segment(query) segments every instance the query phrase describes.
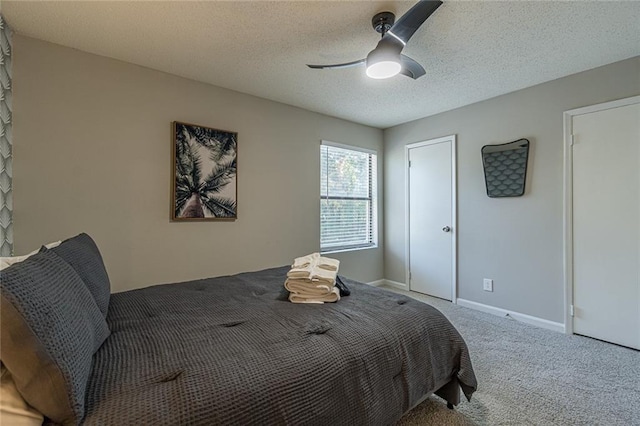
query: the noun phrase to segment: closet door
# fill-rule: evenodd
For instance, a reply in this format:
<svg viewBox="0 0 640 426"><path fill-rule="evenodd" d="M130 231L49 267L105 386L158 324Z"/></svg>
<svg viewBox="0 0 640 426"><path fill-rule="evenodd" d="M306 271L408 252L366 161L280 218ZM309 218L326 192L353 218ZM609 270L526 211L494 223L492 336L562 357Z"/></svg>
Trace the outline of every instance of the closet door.
<svg viewBox="0 0 640 426"><path fill-rule="evenodd" d="M408 173L408 274L410 290L449 300L455 299L455 205L455 135L443 138L407 145Z"/></svg>
<svg viewBox="0 0 640 426"><path fill-rule="evenodd" d="M592 337L633 348L640 349L640 103L577 115L572 118L573 147L573 283L574 307L573 328L575 333Z"/></svg>

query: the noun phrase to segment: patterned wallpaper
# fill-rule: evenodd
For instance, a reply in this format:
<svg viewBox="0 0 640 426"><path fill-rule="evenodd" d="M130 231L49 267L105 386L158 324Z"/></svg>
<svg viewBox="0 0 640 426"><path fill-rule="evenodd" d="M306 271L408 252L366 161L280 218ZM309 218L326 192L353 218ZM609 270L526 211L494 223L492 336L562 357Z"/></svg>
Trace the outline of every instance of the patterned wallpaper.
<svg viewBox="0 0 640 426"><path fill-rule="evenodd" d="M1 88L0 95L0 256L12 256L13 246L12 209L12 116L11 58L12 52L11 37L12 33L3 16L0 15L0 84Z"/></svg>

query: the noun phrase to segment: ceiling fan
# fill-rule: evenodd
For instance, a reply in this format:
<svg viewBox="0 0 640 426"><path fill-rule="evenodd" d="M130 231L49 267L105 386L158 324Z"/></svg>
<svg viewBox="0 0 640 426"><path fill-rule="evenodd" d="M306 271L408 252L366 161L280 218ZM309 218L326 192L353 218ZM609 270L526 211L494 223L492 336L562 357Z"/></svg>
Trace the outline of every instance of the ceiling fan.
<svg viewBox="0 0 640 426"><path fill-rule="evenodd" d="M434 1L420 0L398 20L394 24L395 16L392 12L381 12L375 15L372 20L373 28L383 36L375 48L363 59L347 63L328 65L306 65L311 69L339 69L362 65L366 65L366 72L369 77L376 79L382 79L394 76L399 73L415 79L425 74L424 68L414 60L401 53L403 49L413 35L426 20L441 5L443 1Z"/></svg>

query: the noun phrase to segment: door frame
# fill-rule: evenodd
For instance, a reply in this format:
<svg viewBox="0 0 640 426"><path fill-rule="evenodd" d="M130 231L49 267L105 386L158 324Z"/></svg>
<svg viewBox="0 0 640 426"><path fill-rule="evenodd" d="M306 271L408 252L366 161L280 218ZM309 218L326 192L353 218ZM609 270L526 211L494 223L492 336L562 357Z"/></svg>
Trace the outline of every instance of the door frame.
<svg viewBox="0 0 640 426"><path fill-rule="evenodd" d="M409 277L410 263L410 188L409 161L409 150L417 148L447 142L451 142L451 195L452 193L451 206L452 250L452 261L451 270L452 274L451 295L451 300L453 304L457 304L457 199L457 153L456 144L457 138L455 134L438 138L412 143L405 145L405 246L405 281L408 289L411 290L411 285Z"/></svg>
<svg viewBox="0 0 640 426"><path fill-rule="evenodd" d="M563 266L564 272L564 326L566 334L573 334L573 309L574 275L573 238L573 156L572 147L574 143L573 138L573 118L576 116L640 103L640 95L631 97L569 110L563 113L564 141L564 173L563 191L564 195L563 206L564 215L563 222Z"/></svg>

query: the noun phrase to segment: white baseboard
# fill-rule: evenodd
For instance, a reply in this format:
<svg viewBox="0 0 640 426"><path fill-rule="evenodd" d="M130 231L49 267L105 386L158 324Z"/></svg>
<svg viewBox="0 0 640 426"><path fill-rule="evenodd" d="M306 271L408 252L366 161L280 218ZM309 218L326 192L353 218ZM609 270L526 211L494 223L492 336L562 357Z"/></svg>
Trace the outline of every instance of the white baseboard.
<svg viewBox="0 0 640 426"><path fill-rule="evenodd" d="M385 284L385 280L384 279L380 279L375 281L369 282L367 284L375 287L379 287Z"/></svg>
<svg viewBox="0 0 640 426"><path fill-rule="evenodd" d="M386 279L385 280L385 284L389 286L394 287L399 289L408 291L409 289L407 285L399 282Z"/></svg>
<svg viewBox="0 0 640 426"><path fill-rule="evenodd" d="M386 279L375 280L377 281L368 282L367 284L372 286L379 287L385 285L403 290L408 290L408 288L405 284L398 282Z"/></svg>
<svg viewBox="0 0 640 426"><path fill-rule="evenodd" d="M458 305L491 314L504 317L507 316L522 322L543 328L558 332L565 333L565 325L562 323L555 322L540 318L495 307L488 305L459 298L458 297L457 302Z"/></svg>

